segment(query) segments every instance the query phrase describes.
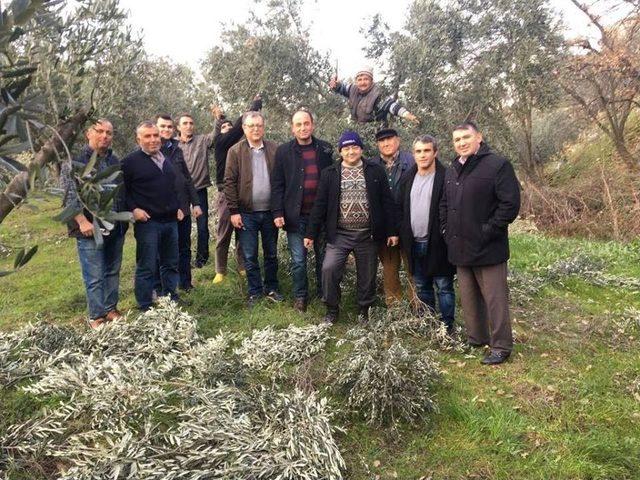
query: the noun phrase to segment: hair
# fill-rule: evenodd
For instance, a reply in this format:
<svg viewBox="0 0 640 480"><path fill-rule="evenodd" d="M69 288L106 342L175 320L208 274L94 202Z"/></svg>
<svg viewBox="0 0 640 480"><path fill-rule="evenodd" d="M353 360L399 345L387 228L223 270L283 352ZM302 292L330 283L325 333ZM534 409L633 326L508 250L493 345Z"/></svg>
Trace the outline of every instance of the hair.
<svg viewBox="0 0 640 480"><path fill-rule="evenodd" d="M457 125L456 125L452 128L452 132L458 130L468 130L470 129L476 132L480 132L477 126L473 121L467 120Z"/></svg>
<svg viewBox="0 0 640 480"><path fill-rule="evenodd" d="M157 128L156 124L150 120L146 120L141 122L137 125L137 126L135 130L136 136L138 135L140 129L145 128Z"/></svg>
<svg viewBox="0 0 640 480"><path fill-rule="evenodd" d="M300 112L306 113L308 114L313 124L315 121L313 114L308 108L304 107L299 107L296 111L295 110L291 116L291 123L293 123L293 117L298 113L302 113Z"/></svg>
<svg viewBox="0 0 640 480"><path fill-rule="evenodd" d="M420 135L414 139L412 146L414 147L418 143L432 144L433 146L434 151L438 151L438 142L436 138L430 135L426 134L422 135Z"/></svg>
<svg viewBox="0 0 640 480"><path fill-rule="evenodd" d="M103 117L97 119L87 127L86 131L88 132L89 130L93 128L97 125L99 124L108 123L113 126L112 122L108 119Z"/></svg>
<svg viewBox="0 0 640 480"><path fill-rule="evenodd" d="M257 117L261 118L264 123L264 117L262 113L258 111L248 111L243 114L242 119L242 123L245 124L248 119Z"/></svg>
<svg viewBox="0 0 640 480"><path fill-rule="evenodd" d="M162 113L157 115L156 116L155 118L156 124L159 119L167 120L165 121L170 121L173 123L175 123L172 117L169 115L165 113Z"/></svg>
<svg viewBox="0 0 640 480"><path fill-rule="evenodd" d="M184 117L187 117L193 120L193 116L190 113L186 112L180 112L176 117L176 122L174 123L178 124L180 119Z"/></svg>
<svg viewBox="0 0 640 480"><path fill-rule="evenodd" d="M227 124L229 124L233 126L233 122L232 121L228 119L225 119L221 121L220 126L221 127Z"/></svg>

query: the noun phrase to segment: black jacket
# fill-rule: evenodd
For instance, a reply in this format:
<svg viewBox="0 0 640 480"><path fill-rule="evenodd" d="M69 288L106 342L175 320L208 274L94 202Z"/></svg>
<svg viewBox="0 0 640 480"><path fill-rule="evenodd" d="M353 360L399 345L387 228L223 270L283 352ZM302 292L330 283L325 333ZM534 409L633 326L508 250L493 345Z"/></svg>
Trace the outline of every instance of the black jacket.
<svg viewBox="0 0 640 480"><path fill-rule="evenodd" d="M429 216L428 244L427 249L428 253L424 266L427 276L447 276L455 274L455 267L448 261L446 244L440 230L440 219L439 204L442 196L446 169L437 158L431 201L430 205L411 205L411 190L418 169L416 165L411 166L402 178L399 185L400 225L400 235L401 247L407 256L409 269L413 274L412 251L412 246L414 239L411 223L411 209L419 209Z"/></svg>
<svg viewBox="0 0 640 480"><path fill-rule="evenodd" d="M366 186L369 205L370 226L372 238L377 241L385 241L389 236L398 236L398 208L391 194L386 173L383 167L363 160ZM317 195L307 228L305 237L316 240L322 227L326 228L327 242L334 242L336 235L340 206L341 170L341 163L335 163L322 171Z"/></svg>
<svg viewBox="0 0 640 480"><path fill-rule="evenodd" d="M226 164L227 153L230 148L241 140L244 135L242 124L242 114L233 124L232 128L225 133L220 133L220 125L227 119L223 117L216 124L214 140L214 156L216 171L216 184L219 191L222 191L224 186L224 179ZM262 100L254 100L249 107L249 111L260 111L262 107Z"/></svg>
<svg viewBox="0 0 640 480"><path fill-rule="evenodd" d="M178 146L178 142L174 140L163 141L161 151L166 159L170 161L175 168L175 187L178 198L179 207L185 216L190 215L190 206L199 206L199 198L184 158L182 150Z"/></svg>
<svg viewBox="0 0 640 480"><path fill-rule="evenodd" d="M152 220L167 222L176 220L177 212L179 207L178 200L175 190L175 168L170 161L164 160L162 172L151 158L141 150L136 150L125 157L122 161L123 181L124 180L127 209L132 211L136 208L141 208L149 214Z"/></svg>
<svg viewBox="0 0 640 480"><path fill-rule="evenodd" d="M506 159L492 152L486 144L482 143L477 153L468 158L462 166L456 157L446 172L444 191L440 206L441 230L444 234L448 249L449 262L457 266L482 266L499 264L509 260L508 224L517 218L520 206L520 186L511 163Z"/></svg>
<svg viewBox="0 0 640 480"><path fill-rule="evenodd" d="M274 169L271 175L271 207L274 219L283 216L285 220L284 230L297 232L303 197L304 166L301 152L297 140L294 139L279 146L276 152ZM333 164L333 149L328 142L312 137L312 143L317 153L318 170L320 174L324 169Z"/></svg>

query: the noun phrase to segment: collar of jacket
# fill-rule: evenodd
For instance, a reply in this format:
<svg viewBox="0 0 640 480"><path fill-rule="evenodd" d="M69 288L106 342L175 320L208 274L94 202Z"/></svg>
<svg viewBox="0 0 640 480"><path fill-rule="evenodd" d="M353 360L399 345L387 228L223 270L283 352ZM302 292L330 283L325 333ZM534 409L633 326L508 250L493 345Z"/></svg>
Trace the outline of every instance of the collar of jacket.
<svg viewBox="0 0 640 480"><path fill-rule="evenodd" d="M474 154L468 157L463 166L459 161L460 156L455 157L452 163L455 169L459 172L465 167L470 164L474 164L478 161L483 157L488 155L492 153L489 146L485 142L481 142L478 151Z"/></svg>
<svg viewBox="0 0 640 480"><path fill-rule="evenodd" d="M396 158L394 162L399 162L402 167L402 170L406 170L408 167L414 163L409 160L413 158L411 153L407 151L402 150L398 150ZM378 164L384 167L385 163L380 154L369 161Z"/></svg>
<svg viewBox="0 0 640 480"><path fill-rule="evenodd" d="M311 144L313 148L317 150L319 145L317 139L312 134L311 139ZM293 141L293 148L297 150L298 152L301 151L301 146L298 142L296 138L294 138Z"/></svg>

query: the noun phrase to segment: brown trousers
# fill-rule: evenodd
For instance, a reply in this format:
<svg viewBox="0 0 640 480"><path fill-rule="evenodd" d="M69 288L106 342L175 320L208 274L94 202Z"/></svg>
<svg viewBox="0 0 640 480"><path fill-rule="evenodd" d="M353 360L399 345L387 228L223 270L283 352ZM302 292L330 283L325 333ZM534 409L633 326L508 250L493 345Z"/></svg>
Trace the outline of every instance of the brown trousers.
<svg viewBox="0 0 640 480"><path fill-rule="evenodd" d="M477 344L488 344L493 351L511 352L513 345L512 333L508 302L507 267L507 262L495 265L476 267L457 267L457 273L460 296L469 343Z"/></svg>
<svg viewBox="0 0 640 480"><path fill-rule="evenodd" d="M378 256L383 268L383 283L385 302L387 306L402 299L402 292L399 274L401 263L402 261L405 266L407 270L407 258L399 246L389 247L385 244L381 244L378 248Z"/></svg>
<svg viewBox="0 0 640 480"><path fill-rule="evenodd" d="M217 212L216 245L215 255L216 257L216 273L227 274L227 264L228 254L232 236L235 230L230 220L230 213L224 192L218 190L217 197L216 208ZM244 270L244 260L237 233L236 234L236 257L238 270Z"/></svg>

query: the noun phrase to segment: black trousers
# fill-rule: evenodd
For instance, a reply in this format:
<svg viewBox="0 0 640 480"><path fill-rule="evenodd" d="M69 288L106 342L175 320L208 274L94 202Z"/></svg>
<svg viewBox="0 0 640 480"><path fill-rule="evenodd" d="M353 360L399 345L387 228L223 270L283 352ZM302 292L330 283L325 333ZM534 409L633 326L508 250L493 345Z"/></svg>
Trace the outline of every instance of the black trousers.
<svg viewBox="0 0 640 480"><path fill-rule="evenodd" d="M334 241L326 245L325 257L322 266L322 280L323 300L329 310L337 310L341 299L341 289L340 284L344 274L348 255L353 252L355 257L356 265L356 284L357 302L360 307L369 307L375 302L376 294L376 278L378 257L377 252L378 248L376 243L371 237L370 230L360 231L338 230Z"/></svg>

